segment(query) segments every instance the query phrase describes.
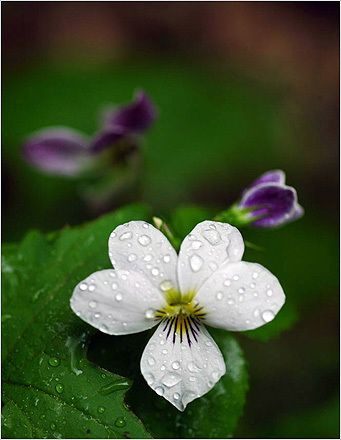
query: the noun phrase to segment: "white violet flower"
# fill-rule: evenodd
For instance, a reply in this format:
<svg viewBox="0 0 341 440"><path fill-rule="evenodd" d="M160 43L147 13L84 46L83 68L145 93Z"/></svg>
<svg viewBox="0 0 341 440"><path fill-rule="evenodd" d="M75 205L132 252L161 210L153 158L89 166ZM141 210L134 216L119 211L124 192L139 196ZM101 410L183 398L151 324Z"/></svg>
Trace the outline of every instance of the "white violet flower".
<svg viewBox="0 0 341 440"><path fill-rule="evenodd" d="M208 392L226 372L224 359L218 347L206 329L205 325L232 331L240 331L254 329L272 320L285 302L285 295L276 277L259 264L241 261L244 250L243 238L237 228L225 223L206 221L199 223L183 241L178 255L165 236L153 226L143 221L132 221L116 228L111 234L109 240L109 256L115 269L97 271L76 286L71 299L71 309L83 320L103 332L112 335L122 335L140 332L159 324L145 348L140 363L141 372L149 385L157 394L164 397L182 412L188 403Z"/></svg>

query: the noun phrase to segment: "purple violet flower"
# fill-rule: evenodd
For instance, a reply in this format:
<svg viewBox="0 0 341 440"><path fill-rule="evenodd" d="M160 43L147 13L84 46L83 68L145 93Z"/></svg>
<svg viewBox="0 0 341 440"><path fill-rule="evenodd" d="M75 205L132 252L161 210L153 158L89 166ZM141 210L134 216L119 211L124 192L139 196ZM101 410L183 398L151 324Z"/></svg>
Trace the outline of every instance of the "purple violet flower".
<svg viewBox="0 0 341 440"><path fill-rule="evenodd" d="M251 223L255 226L265 228L276 227L300 218L304 213L303 208L298 204L296 190L293 188L285 185L285 173L281 170L273 170L265 173L253 182L250 187L243 192L242 198L239 204L239 208L245 208L251 210L248 215L256 219Z"/></svg>
<svg viewBox="0 0 341 440"><path fill-rule="evenodd" d="M42 171L48 174L67 176L77 176L89 163L91 156L87 148L88 141L85 135L69 128L63 127L50 127L42 130L33 134L26 142L23 149L24 158L31 164Z"/></svg>
<svg viewBox="0 0 341 440"><path fill-rule="evenodd" d="M107 110L104 115L104 128L95 136L90 145L90 150L96 153L105 149L117 142L123 139L127 139L135 137L141 134L145 131L152 125L156 118L156 110L153 103L143 91L138 91L132 103L112 109L113 108Z"/></svg>
<svg viewBox="0 0 341 440"><path fill-rule="evenodd" d="M104 117L103 125L99 132L89 140L86 136L72 129L64 127L56 127L46 128L32 135L24 144L23 151L25 160L47 174L51 174L72 177L77 177L87 170L91 169L98 162L99 156L103 151L117 146L118 150L116 157L124 157L124 153L129 154L137 148L137 136L140 135L150 127L156 118L156 110L153 103L144 92L140 91L136 95L134 99L130 104L113 109L108 110Z"/></svg>

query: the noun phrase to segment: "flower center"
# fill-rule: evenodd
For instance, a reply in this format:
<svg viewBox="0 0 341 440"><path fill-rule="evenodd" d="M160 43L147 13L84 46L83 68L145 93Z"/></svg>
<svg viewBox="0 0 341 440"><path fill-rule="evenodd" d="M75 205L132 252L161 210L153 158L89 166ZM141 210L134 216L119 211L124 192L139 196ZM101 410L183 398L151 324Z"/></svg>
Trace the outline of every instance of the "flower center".
<svg viewBox="0 0 341 440"><path fill-rule="evenodd" d="M196 292L194 291L190 291L183 294L180 292L172 289L167 291L165 296L167 303L163 308L155 311L155 318L160 320L165 323L163 331L167 332L166 338L171 337L174 344L178 336L181 344L184 340L191 346L193 340L197 341L197 336L200 331L201 323L205 316L204 308L196 301L194 299Z"/></svg>

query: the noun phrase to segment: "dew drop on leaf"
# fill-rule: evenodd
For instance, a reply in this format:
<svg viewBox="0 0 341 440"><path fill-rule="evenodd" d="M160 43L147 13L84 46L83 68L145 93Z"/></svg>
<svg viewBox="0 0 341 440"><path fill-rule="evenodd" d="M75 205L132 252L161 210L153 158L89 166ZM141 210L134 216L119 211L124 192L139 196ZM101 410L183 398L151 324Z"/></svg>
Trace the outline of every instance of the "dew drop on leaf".
<svg viewBox="0 0 341 440"><path fill-rule="evenodd" d="M55 387L56 391L60 394L64 391L64 386L61 384L57 384Z"/></svg>
<svg viewBox="0 0 341 440"><path fill-rule="evenodd" d="M116 427L120 427L120 428L125 426L126 424L125 420L123 419L125 418L119 417L115 420L115 423L114 423Z"/></svg>
<svg viewBox="0 0 341 440"><path fill-rule="evenodd" d="M97 409L98 413L102 414L103 413L105 412L105 408L103 406L99 406Z"/></svg>
<svg viewBox="0 0 341 440"><path fill-rule="evenodd" d="M55 367L59 366L60 364L60 360L58 358L54 357L53 357L49 359L48 362L50 366Z"/></svg>
<svg viewBox="0 0 341 440"><path fill-rule="evenodd" d="M119 379L111 382L107 384L100 388L99 392L103 395L111 394L112 393L117 391L126 389L130 388L130 384L128 380L123 379Z"/></svg>

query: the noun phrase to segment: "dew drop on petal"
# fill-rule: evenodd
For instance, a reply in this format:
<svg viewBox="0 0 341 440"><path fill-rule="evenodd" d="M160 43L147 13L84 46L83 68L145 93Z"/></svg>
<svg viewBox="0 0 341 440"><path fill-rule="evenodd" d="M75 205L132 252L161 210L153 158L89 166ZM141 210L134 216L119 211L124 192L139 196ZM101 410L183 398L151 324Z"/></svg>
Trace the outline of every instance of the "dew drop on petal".
<svg viewBox="0 0 341 440"><path fill-rule="evenodd" d="M256 272L255 272L252 274L252 278L255 279L259 278L258 277L258 273Z"/></svg>
<svg viewBox="0 0 341 440"><path fill-rule="evenodd" d="M157 387L155 390L156 393L161 396L164 394L164 389L161 387Z"/></svg>
<svg viewBox="0 0 341 440"><path fill-rule="evenodd" d="M128 261L131 262L135 261L137 258L136 254L130 254L128 257Z"/></svg>
<svg viewBox="0 0 341 440"><path fill-rule="evenodd" d="M241 295L242 294L245 292L245 288L242 287L238 289L238 291Z"/></svg>
<svg viewBox="0 0 341 440"><path fill-rule="evenodd" d="M259 309L255 309L253 313L254 317L258 317L260 314L260 313Z"/></svg>
<svg viewBox="0 0 341 440"><path fill-rule="evenodd" d="M89 286L89 291L94 291L96 288L97 287L93 284Z"/></svg>
<svg viewBox="0 0 341 440"><path fill-rule="evenodd" d="M85 283L81 283L79 287L80 289L80 290L84 291L88 289L88 285Z"/></svg>
<svg viewBox="0 0 341 440"><path fill-rule="evenodd" d="M234 278L232 279L236 281L239 280L239 276L237 275L235 275L231 278Z"/></svg>
<svg viewBox="0 0 341 440"><path fill-rule="evenodd" d="M196 240L192 242L192 249L197 250L202 246L202 242L198 240Z"/></svg>
<svg viewBox="0 0 341 440"><path fill-rule="evenodd" d="M268 297L269 296L272 296L273 295L273 291L270 289L268 289L266 293Z"/></svg>
<svg viewBox="0 0 341 440"><path fill-rule="evenodd" d="M273 320L274 318L274 313L272 311L268 310L267 310L262 313L262 318L265 322L269 322Z"/></svg>
<svg viewBox="0 0 341 440"><path fill-rule="evenodd" d="M200 368L193 362L189 362L187 366L189 371L192 372L198 372L202 369Z"/></svg>
<svg viewBox="0 0 341 440"><path fill-rule="evenodd" d="M149 237L146 235L142 235L138 238L138 242L143 246L147 246L149 245L151 241L150 237Z"/></svg>
<svg viewBox="0 0 341 440"><path fill-rule="evenodd" d="M163 349L162 352L162 354L166 355L168 353L167 349Z"/></svg>
<svg viewBox="0 0 341 440"><path fill-rule="evenodd" d="M119 287L118 286L116 283L112 283L112 289L115 290Z"/></svg>
<svg viewBox="0 0 341 440"><path fill-rule="evenodd" d="M130 232L126 232L124 233L120 236L120 240L123 240L121 241L129 239L132 237L132 233Z"/></svg>
<svg viewBox="0 0 341 440"><path fill-rule="evenodd" d="M176 361L172 363L172 368L176 370L180 368L180 366L179 362Z"/></svg>
<svg viewBox="0 0 341 440"><path fill-rule="evenodd" d="M94 318L99 319L101 316L101 314L99 313L95 313L94 316Z"/></svg>
<svg viewBox="0 0 341 440"><path fill-rule="evenodd" d="M169 255L168 254L163 257L163 260L165 263L169 263L171 259Z"/></svg>
<svg viewBox="0 0 341 440"><path fill-rule="evenodd" d="M152 255L148 254L143 258L143 260L148 262L152 260Z"/></svg>
<svg viewBox="0 0 341 440"><path fill-rule="evenodd" d="M96 308L97 304L97 302L93 300L89 301L89 307L93 309Z"/></svg>
<svg viewBox="0 0 341 440"><path fill-rule="evenodd" d="M159 274L159 270L157 268L153 268L151 272L153 276L157 276Z"/></svg>
<svg viewBox="0 0 341 440"><path fill-rule="evenodd" d="M176 400L179 400L180 396L180 394L178 393L174 393L173 397L175 401Z"/></svg>
<svg viewBox="0 0 341 440"><path fill-rule="evenodd" d="M147 361L150 366L156 365L155 364L155 359L151 356L150 356Z"/></svg>
<svg viewBox="0 0 341 440"><path fill-rule="evenodd" d="M169 387L172 387L179 383L181 381L181 377L177 374L173 373L168 373L162 378L162 382L165 386Z"/></svg>
<svg viewBox="0 0 341 440"><path fill-rule="evenodd" d="M116 301L121 301L123 297L121 293L117 293L115 297Z"/></svg>
<svg viewBox="0 0 341 440"><path fill-rule="evenodd" d="M195 254L190 258L190 265L191 269L195 272L199 271L203 264L203 262L202 258Z"/></svg>
<svg viewBox="0 0 341 440"><path fill-rule="evenodd" d="M173 286L172 282L168 280L165 280L160 283L160 287L162 291L167 291L173 288Z"/></svg>
<svg viewBox="0 0 341 440"><path fill-rule="evenodd" d="M146 319L153 319L154 317L154 310L152 309L148 309L147 311L146 309L145 315Z"/></svg>
<svg viewBox="0 0 341 440"><path fill-rule="evenodd" d="M214 246L220 243L221 241L221 237L219 233L216 229L207 229L209 230L205 230L203 233L204 238L212 245Z"/></svg>
<svg viewBox="0 0 341 440"><path fill-rule="evenodd" d="M223 284L225 284L223 285L227 287L231 285L231 281L229 280L225 280Z"/></svg>
<svg viewBox="0 0 341 440"><path fill-rule="evenodd" d="M218 292L216 295L217 300L221 300L223 297L224 296L222 292Z"/></svg>

